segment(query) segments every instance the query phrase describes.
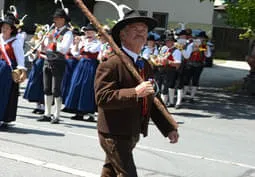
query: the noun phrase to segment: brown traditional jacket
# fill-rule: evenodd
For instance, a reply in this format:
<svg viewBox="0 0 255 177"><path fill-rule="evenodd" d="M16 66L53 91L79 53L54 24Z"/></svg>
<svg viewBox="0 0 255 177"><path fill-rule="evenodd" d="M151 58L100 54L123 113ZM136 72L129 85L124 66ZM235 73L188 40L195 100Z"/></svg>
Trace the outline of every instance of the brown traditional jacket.
<svg viewBox="0 0 255 177"><path fill-rule="evenodd" d="M138 99L136 94L135 87L139 84L122 62L120 58L116 55L112 55L108 60L104 62L99 65L96 73L95 82L95 92L96 102L98 106L98 132L105 133L115 135L119 135L130 136L137 135L141 133L145 136L147 136L148 126L150 117L164 136L167 136L170 131L173 130L173 126L166 120L160 112L155 106L153 102L153 95L147 97L148 105L148 116L142 118L142 99ZM148 80L149 78L153 78L153 73L150 64L145 60L145 80ZM136 67L131 57L129 62Z"/></svg>

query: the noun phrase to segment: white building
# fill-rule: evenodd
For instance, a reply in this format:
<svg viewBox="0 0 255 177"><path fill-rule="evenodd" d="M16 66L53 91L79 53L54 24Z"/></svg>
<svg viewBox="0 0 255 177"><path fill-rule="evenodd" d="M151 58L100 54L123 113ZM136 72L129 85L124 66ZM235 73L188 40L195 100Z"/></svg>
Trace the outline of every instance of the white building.
<svg viewBox="0 0 255 177"><path fill-rule="evenodd" d="M159 22L158 29L168 29L170 24L178 24L179 22L187 24L198 24L208 26L212 26L213 11L214 7L212 2L206 1L202 2L201 4L199 0L131 0L111 0L119 4L125 4L134 9L138 9L142 14L152 17L156 18ZM106 23L105 19L118 19L117 12L113 6L107 3L103 2L97 2L94 8L94 13L97 17L102 23Z"/></svg>
<svg viewBox="0 0 255 177"><path fill-rule="evenodd" d="M3 9L4 9L4 3L5 1L4 0L0 0L0 10Z"/></svg>

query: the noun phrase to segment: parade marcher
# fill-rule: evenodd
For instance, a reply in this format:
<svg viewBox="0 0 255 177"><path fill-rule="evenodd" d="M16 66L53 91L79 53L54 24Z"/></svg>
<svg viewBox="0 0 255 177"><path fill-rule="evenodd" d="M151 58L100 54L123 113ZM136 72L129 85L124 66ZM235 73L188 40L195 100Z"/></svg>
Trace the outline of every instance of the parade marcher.
<svg viewBox="0 0 255 177"><path fill-rule="evenodd" d="M148 31L154 28L157 23L154 19L140 15L138 11L132 10L126 13L123 19L116 23L112 30L112 35L115 42L123 51L130 58L125 61L137 68L144 80L140 85L123 63L120 58L116 55L111 56L108 60L100 64L98 67L95 80L95 87L96 99L98 107L98 128L99 140L102 147L106 154L105 163L103 167L101 177L109 176L114 177L137 177L136 169L133 157L133 150L139 139L140 132L146 137L150 116L164 136L169 138L171 143L175 143L179 140L177 131L162 115L152 102L154 91L152 83L148 79L153 77L152 69L147 61L138 57L142 48L146 42Z"/></svg>
<svg viewBox="0 0 255 177"><path fill-rule="evenodd" d="M193 41L188 45L186 50L183 50L183 55L186 60L187 60L186 64L186 68L187 72L185 75L184 81L184 85L188 86L191 82L191 91L190 102L194 102L193 101L199 85L199 80L204 67L205 57L210 57L211 55L210 47L206 45L205 39L208 37L204 31L199 33Z"/></svg>
<svg viewBox="0 0 255 177"><path fill-rule="evenodd" d="M89 23L85 28L85 32L86 40L80 43L80 47L76 52L75 56L81 58L77 65L75 69L72 77L71 86L65 102L65 111L77 114L70 119L77 120L84 120L84 115L89 115L88 121L95 121L93 115L96 111L95 97L94 90L94 80L97 67L99 62L98 63L97 57L100 50L101 43L96 37L97 30L93 25Z"/></svg>
<svg viewBox="0 0 255 177"><path fill-rule="evenodd" d="M155 57L157 56L159 52L158 49L156 45L156 41L154 35L149 35L147 39L147 46L146 44L142 50L141 55L144 59L145 59L149 60L151 57Z"/></svg>
<svg viewBox="0 0 255 177"><path fill-rule="evenodd" d="M64 105L67 96L70 89L71 80L72 80L73 73L78 62L79 61L78 58L76 58L72 52L75 48L79 46L81 40L80 36L81 36L80 30L78 28L74 28L72 31L73 35L73 42L70 47L68 52L66 55L66 67L65 72L63 78L61 89L62 89L62 101Z"/></svg>
<svg viewBox="0 0 255 177"><path fill-rule="evenodd" d="M23 82L26 78L26 69L24 65L24 52L21 44L16 38L17 30L16 26L19 22L17 18L11 13L7 13L5 17L0 22L1 31L0 38L0 84L0 117L1 127L4 128L8 127L8 123L16 120L17 109L19 92L19 83Z"/></svg>
<svg viewBox="0 0 255 177"><path fill-rule="evenodd" d="M112 48L106 40L105 37L100 34L98 34L98 36L100 40L101 44L101 48L97 58L100 63L106 61L113 52ZM110 35L111 35L111 32L109 27L107 26L105 26L103 27L106 32Z"/></svg>
<svg viewBox="0 0 255 177"><path fill-rule="evenodd" d="M178 33L176 34L177 38L177 42L176 44L177 48L179 48L182 52L182 50L186 50L188 45L193 42L192 35L192 30L188 28L189 29L182 30ZM183 88L183 100L189 89L189 87L188 85L184 85L184 80L188 80L184 78L189 75L188 70L186 65L187 59L186 61L182 53L182 61L181 66L179 71L179 75L178 84L180 88Z"/></svg>
<svg viewBox="0 0 255 177"><path fill-rule="evenodd" d="M45 112L43 116L37 120L40 121L51 121L51 123L59 123L60 110L62 105L61 92L61 85L63 77L65 70L65 56L67 53L73 40L73 36L72 32L67 28L67 23L71 21L67 13L64 9L56 9L55 14L54 12L53 19L55 28L50 31L48 36L44 42L46 48L46 52L47 58L44 62L43 74L45 106ZM55 111L51 119L51 113L53 98L55 103Z"/></svg>
<svg viewBox="0 0 255 177"><path fill-rule="evenodd" d="M172 107L176 106L176 108L179 108L181 104L183 93L183 88L181 84L177 83L178 80L180 75L179 74L179 70L181 65L182 59L182 55L181 51L177 48L175 47L175 43L176 41L174 37L175 36L167 36L165 40L165 46L160 50L161 55L166 56L162 58L163 60L163 66L161 67L164 67L166 71L164 81L164 88L162 93L164 102L170 107ZM177 101L176 105L174 104L175 94L175 87L177 87Z"/></svg>
<svg viewBox="0 0 255 177"><path fill-rule="evenodd" d="M31 53L32 54L28 55L29 61L31 61L33 64L32 68L29 74L27 85L24 94L23 98L28 100L30 102L34 102L36 103L36 107L32 112L32 113L39 114L44 114L44 101L43 82L43 71L44 61L46 57L45 51L43 51L43 49L42 44L37 50L35 54ZM41 30L36 30L35 35L31 38L30 43L34 46L38 44L43 37L46 32L45 30L39 28L42 28L40 27L36 27L40 29Z"/></svg>

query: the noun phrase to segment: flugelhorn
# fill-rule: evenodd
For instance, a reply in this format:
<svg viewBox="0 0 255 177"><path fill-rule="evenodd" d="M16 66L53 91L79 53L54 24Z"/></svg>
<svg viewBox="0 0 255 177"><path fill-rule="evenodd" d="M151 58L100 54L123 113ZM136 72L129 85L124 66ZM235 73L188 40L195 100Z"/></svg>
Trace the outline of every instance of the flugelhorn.
<svg viewBox="0 0 255 177"><path fill-rule="evenodd" d="M32 55L33 56L36 51L37 51L40 46L44 41L49 33L55 26L54 22L51 26L46 29L46 31L39 41L36 43L34 47L30 47L32 48L27 52L26 51L25 57L30 56L28 55Z"/></svg>

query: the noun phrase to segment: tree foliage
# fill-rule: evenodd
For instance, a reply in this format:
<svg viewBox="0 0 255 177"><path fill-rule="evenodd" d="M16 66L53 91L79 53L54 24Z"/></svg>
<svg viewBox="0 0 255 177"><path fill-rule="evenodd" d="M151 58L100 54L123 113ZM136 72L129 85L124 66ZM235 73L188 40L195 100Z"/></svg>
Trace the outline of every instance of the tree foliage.
<svg viewBox="0 0 255 177"><path fill-rule="evenodd" d="M227 20L229 24L236 27L240 27L245 29L246 31L246 33L240 35L240 38L254 38L255 36L255 1L251 0L238 0L238 1L234 3L232 2L227 2L226 4Z"/></svg>

